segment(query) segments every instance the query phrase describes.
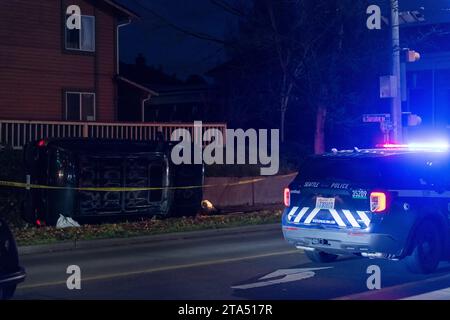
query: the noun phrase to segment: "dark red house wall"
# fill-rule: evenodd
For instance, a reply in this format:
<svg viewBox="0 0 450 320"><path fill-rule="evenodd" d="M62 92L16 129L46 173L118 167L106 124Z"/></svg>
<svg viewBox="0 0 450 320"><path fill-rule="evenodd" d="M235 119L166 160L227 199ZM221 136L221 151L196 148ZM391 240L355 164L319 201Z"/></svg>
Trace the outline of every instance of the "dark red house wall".
<svg viewBox="0 0 450 320"><path fill-rule="evenodd" d="M81 89L96 92L97 121L114 121L116 113L115 106L115 67L116 61L115 46L116 18L107 6L94 7L91 1L81 0L11 0L0 2L0 119L29 120L64 120L63 90ZM64 51L64 13L67 7L72 4L79 5L83 14L96 16L96 52L92 54Z"/></svg>

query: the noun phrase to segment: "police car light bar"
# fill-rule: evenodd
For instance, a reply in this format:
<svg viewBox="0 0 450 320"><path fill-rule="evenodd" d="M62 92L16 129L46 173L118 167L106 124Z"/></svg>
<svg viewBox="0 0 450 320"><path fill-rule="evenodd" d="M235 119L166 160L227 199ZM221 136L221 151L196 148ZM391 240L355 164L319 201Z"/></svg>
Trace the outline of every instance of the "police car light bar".
<svg viewBox="0 0 450 320"><path fill-rule="evenodd" d="M390 143L378 145L376 146L379 147L389 149L399 149L420 150L429 150L442 151L446 151L450 149L450 147L448 143L442 142L439 142L435 143L420 143L398 144L394 144Z"/></svg>
<svg viewBox="0 0 450 320"><path fill-rule="evenodd" d="M390 143L386 144L379 144L376 146L380 148L397 149L404 148L408 148L408 145L406 144L393 144Z"/></svg>

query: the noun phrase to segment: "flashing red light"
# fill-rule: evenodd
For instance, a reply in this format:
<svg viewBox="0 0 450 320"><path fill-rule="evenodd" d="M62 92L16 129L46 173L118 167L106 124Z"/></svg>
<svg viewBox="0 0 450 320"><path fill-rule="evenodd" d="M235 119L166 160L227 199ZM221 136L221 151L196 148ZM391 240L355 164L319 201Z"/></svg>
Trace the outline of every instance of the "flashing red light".
<svg viewBox="0 0 450 320"><path fill-rule="evenodd" d="M42 147L46 146L46 141L44 140L40 140L38 143L38 147Z"/></svg>
<svg viewBox="0 0 450 320"><path fill-rule="evenodd" d="M380 213L384 212L387 208L387 197L386 193L382 192L371 192L370 197L370 208L372 212L376 213Z"/></svg>
<svg viewBox="0 0 450 320"><path fill-rule="evenodd" d="M291 206L290 205L290 190L289 188L285 188L284 191L284 205L287 207Z"/></svg>

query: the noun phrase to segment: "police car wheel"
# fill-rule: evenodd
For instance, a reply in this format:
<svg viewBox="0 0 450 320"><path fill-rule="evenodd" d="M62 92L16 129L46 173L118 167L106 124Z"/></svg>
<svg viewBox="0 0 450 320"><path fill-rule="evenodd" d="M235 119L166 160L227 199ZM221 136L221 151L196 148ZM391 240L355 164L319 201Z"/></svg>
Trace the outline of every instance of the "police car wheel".
<svg viewBox="0 0 450 320"><path fill-rule="evenodd" d="M0 289L0 300L8 300L12 298L13 297L16 290L16 285L12 285L8 286L5 287L1 288Z"/></svg>
<svg viewBox="0 0 450 320"><path fill-rule="evenodd" d="M326 253L322 251L314 250L312 251L305 251L306 256L313 262L320 263L329 263L335 261L338 257L337 255Z"/></svg>
<svg viewBox="0 0 450 320"><path fill-rule="evenodd" d="M434 272L436 270L441 259L442 251L442 246L438 228L433 222L424 222L419 227L413 241L413 247L411 255L405 258L406 265L409 270L414 273L427 274Z"/></svg>

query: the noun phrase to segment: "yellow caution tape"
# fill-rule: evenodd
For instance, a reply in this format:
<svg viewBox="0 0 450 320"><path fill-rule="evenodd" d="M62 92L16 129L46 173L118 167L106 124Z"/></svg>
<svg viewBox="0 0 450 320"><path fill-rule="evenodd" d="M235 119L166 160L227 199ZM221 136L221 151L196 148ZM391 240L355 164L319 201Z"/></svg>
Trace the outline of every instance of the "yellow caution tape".
<svg viewBox="0 0 450 320"><path fill-rule="evenodd" d="M148 191L171 190L182 190L204 188L208 188L226 186L236 186L249 184L259 182L267 179L267 177L257 178L226 184L217 184L203 185L191 186L169 187L64 187L41 185L23 183L19 182L7 181L0 181L0 187L8 187L30 189L62 190L81 191L113 192L131 192ZM282 178L293 177L298 173L292 173L286 175L274 176L277 178Z"/></svg>

